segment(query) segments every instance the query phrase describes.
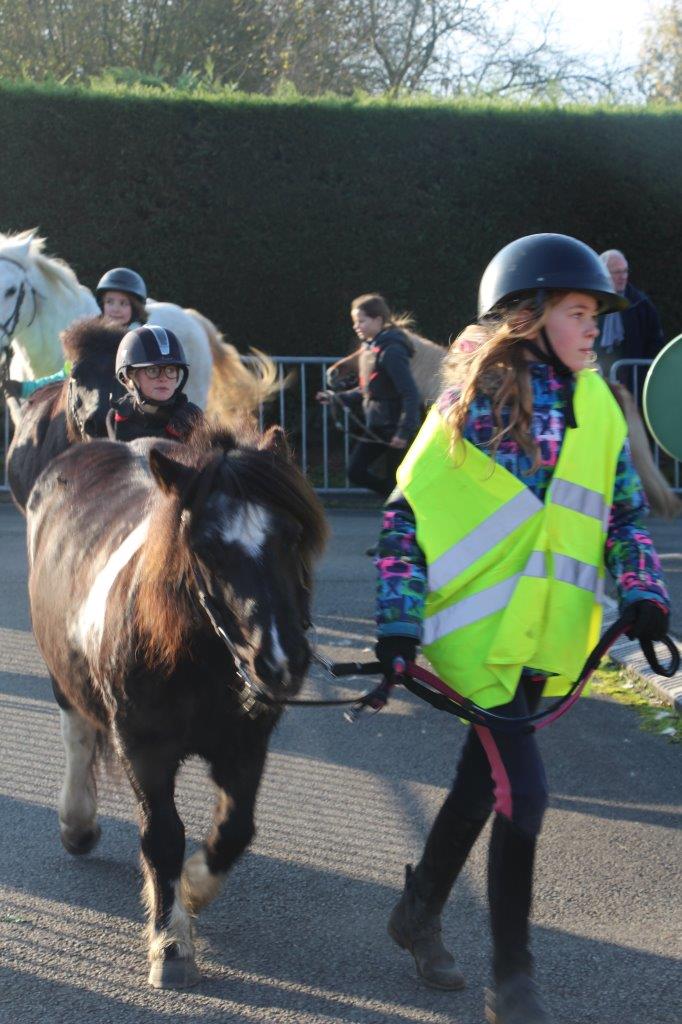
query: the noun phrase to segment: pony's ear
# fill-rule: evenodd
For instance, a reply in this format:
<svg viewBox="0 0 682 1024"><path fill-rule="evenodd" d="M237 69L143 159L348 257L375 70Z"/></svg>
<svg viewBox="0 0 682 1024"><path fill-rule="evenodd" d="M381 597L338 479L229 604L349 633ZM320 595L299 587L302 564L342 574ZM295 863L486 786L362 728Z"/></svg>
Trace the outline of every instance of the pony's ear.
<svg viewBox="0 0 682 1024"><path fill-rule="evenodd" d="M291 459L291 453L284 429L278 425L273 425L264 434L259 444L259 449L270 451L289 460Z"/></svg>
<svg viewBox="0 0 682 1024"><path fill-rule="evenodd" d="M159 449L152 448L149 454L149 464L156 483L165 494L178 493L183 499L183 504L192 486L196 481L197 475L196 471L185 466L163 454Z"/></svg>
<svg viewBox="0 0 682 1024"><path fill-rule="evenodd" d="M33 229L22 233L22 235L4 248L4 254L8 256L11 252L11 258L22 264L22 266L27 267L29 259L31 243L38 230Z"/></svg>

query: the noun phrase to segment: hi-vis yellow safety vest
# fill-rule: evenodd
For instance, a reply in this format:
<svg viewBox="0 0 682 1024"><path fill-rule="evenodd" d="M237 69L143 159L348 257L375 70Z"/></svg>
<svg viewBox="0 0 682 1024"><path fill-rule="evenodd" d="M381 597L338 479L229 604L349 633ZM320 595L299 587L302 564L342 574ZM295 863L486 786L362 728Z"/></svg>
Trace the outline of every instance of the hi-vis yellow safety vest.
<svg viewBox="0 0 682 1024"><path fill-rule="evenodd" d="M599 637L604 571L604 547L618 458L627 432L625 421L605 382L592 370L578 372L573 404L578 428L566 428L561 452L543 504L526 485L467 441L459 441L455 459L450 455L450 430L434 406L398 471L397 480L415 515L417 540L427 560L428 590L423 627L423 651L440 676L459 692L487 708L505 704L513 698L523 667L551 674L543 693L555 696L566 692Z"/></svg>

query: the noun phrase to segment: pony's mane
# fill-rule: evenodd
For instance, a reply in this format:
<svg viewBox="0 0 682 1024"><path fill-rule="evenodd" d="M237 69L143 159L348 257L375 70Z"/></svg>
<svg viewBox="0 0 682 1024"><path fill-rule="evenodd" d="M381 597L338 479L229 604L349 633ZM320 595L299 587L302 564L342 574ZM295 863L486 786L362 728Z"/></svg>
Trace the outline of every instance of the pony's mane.
<svg viewBox="0 0 682 1024"><path fill-rule="evenodd" d="M199 424L186 445L173 445L172 458L193 471L190 487L183 493L157 494L140 566L136 619L149 664L171 669L177 660L196 616L190 595L192 553L183 515L186 508L198 514L212 493L217 492L284 512L293 518L300 528L300 580L306 590L310 589L314 557L321 553L327 538L327 526L323 508L309 483L287 453L269 444L268 435L240 432L239 442L228 430L212 428Z"/></svg>
<svg viewBox="0 0 682 1024"><path fill-rule="evenodd" d="M53 286L77 294L81 286L75 273L66 262L56 257L49 257L44 254L46 239L34 234L32 230L25 230L14 234L5 235L0 232L0 254L5 246L10 247L19 242L24 242L30 238L29 253L31 260L36 267Z"/></svg>
<svg viewBox="0 0 682 1024"><path fill-rule="evenodd" d="M111 356L113 368L116 351L125 331L105 321L99 315L77 321L62 332L61 337L62 344L65 355L75 363L90 357Z"/></svg>
<svg viewBox="0 0 682 1024"><path fill-rule="evenodd" d="M78 445L77 449L68 449L66 454L77 450L79 483L78 494L78 502L86 500L91 496L102 500L102 496L110 492L112 478L123 469L141 461L125 444L102 440L94 440L87 443Z"/></svg>

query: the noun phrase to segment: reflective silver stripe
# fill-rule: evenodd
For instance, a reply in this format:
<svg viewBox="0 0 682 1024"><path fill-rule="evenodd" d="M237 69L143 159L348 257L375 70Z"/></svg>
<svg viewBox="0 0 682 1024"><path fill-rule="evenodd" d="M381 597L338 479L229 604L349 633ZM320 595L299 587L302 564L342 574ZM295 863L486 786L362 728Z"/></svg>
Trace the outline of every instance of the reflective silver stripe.
<svg viewBox="0 0 682 1024"><path fill-rule="evenodd" d="M565 555L554 554L554 577L561 581L596 594L599 580L599 571L596 567Z"/></svg>
<svg viewBox="0 0 682 1024"><path fill-rule="evenodd" d="M507 604L522 574L518 573L512 577L467 598L425 620L423 628L423 644L430 644L457 629L462 628L503 609Z"/></svg>
<svg viewBox="0 0 682 1024"><path fill-rule="evenodd" d="M542 508L543 504L528 488L524 489L498 509L477 526L472 531L437 558L428 568L428 587L430 591L438 590L476 562L487 552Z"/></svg>
<svg viewBox="0 0 682 1024"><path fill-rule="evenodd" d="M608 511L603 495L599 492L562 479L557 479L553 482L550 492L550 499L552 503L575 511L596 519L603 523Z"/></svg>
<svg viewBox="0 0 682 1024"><path fill-rule="evenodd" d="M152 325L146 325L147 329L151 331L157 343L159 350L162 355L168 355L170 351L170 342L165 328Z"/></svg>
<svg viewBox="0 0 682 1024"><path fill-rule="evenodd" d="M546 553L541 551L533 551L530 556L523 573L524 576L535 578L544 578L547 576L546 563Z"/></svg>
<svg viewBox="0 0 682 1024"><path fill-rule="evenodd" d="M546 578L546 557L544 552L534 551L530 556L523 572L516 573L512 577L484 590L472 595L424 620L423 631L423 644L430 644L455 630L469 625L505 608L512 596L517 584L522 577Z"/></svg>

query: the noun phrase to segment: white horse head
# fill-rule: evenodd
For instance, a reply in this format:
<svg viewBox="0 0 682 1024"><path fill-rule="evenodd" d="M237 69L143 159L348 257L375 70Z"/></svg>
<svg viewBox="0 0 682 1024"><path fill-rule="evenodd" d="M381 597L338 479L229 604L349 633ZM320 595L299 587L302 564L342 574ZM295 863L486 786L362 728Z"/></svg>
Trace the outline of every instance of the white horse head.
<svg viewBox="0 0 682 1024"><path fill-rule="evenodd" d="M58 334L78 317L99 312L97 304L89 291L81 286L71 268L61 260L44 256L45 240L32 229L13 235L0 234L0 346L13 341L12 377L28 379L56 372L64 362Z"/></svg>

